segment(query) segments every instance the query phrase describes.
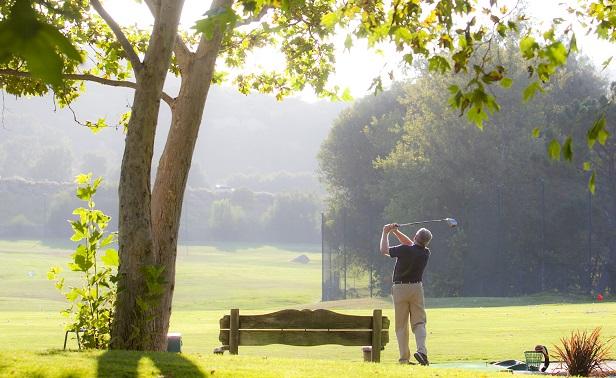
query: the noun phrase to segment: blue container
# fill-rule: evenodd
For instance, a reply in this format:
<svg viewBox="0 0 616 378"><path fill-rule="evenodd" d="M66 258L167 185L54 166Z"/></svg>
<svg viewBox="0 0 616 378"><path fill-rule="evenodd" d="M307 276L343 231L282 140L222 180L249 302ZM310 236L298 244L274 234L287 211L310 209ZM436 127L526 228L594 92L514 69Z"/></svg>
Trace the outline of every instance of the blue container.
<svg viewBox="0 0 616 378"><path fill-rule="evenodd" d="M167 336L167 352L172 352L181 353L181 348L182 344L181 333L168 333Z"/></svg>

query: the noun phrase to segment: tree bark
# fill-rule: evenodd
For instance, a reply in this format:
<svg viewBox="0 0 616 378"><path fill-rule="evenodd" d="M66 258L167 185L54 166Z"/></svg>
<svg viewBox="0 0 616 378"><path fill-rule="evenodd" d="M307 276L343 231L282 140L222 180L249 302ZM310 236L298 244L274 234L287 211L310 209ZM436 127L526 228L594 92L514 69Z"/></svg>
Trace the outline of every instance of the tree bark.
<svg viewBox="0 0 616 378"><path fill-rule="evenodd" d="M149 350L162 350L166 347L160 344L160 336L161 330L156 328L156 309L144 309L138 305L138 299L145 300L149 295L144 275L144 267L157 265L151 226L151 195L150 188L152 153L162 90L169 66L184 0L163 0L156 18L142 68L136 75L137 87L135 92L122 163L119 190L119 247L120 259L118 293L112 331L111 348L116 349Z"/></svg>
<svg viewBox="0 0 616 378"><path fill-rule="evenodd" d="M182 73L182 80L179 94L172 109L172 121L168 137L158 167L152 198L152 223L155 257L159 264L165 267L165 290L160 302L160 318L156 318L157 328L164 331L160 336L164 338L168 330L171 313L175 281L175 268L177 252L177 243L183 199L193 153L202 119L203 113L223 35L223 30L217 30L211 40L202 39L196 53L192 56ZM231 6L232 0L214 0L211 9ZM165 343L162 338L159 343Z"/></svg>

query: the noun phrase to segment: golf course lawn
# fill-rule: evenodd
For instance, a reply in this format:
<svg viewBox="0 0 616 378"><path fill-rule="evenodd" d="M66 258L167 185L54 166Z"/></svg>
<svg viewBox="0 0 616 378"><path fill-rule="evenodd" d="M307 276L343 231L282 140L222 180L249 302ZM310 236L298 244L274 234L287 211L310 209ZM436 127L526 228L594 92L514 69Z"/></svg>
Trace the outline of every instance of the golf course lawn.
<svg viewBox="0 0 616 378"><path fill-rule="evenodd" d="M203 377L252 377L256 378L279 377L404 377L412 376L420 378L427 377L511 377L511 373L487 372L434 368L417 366L326 360L236 356L218 356L195 354L146 353L120 351L68 352L48 351L50 352L26 352L14 353L0 352L0 376L15 377L85 377Z"/></svg>
<svg viewBox="0 0 616 378"><path fill-rule="evenodd" d="M397 347L392 323L389 343L383 352L381 365L359 363L362 358L361 348L336 346L300 347L277 345L262 347L240 347L239 356L212 356L211 350L218 345L218 320L232 308L240 308L240 314L264 313L285 308L330 308L344 313L370 315L373 308L380 308L393 320L390 298L374 299L352 299L344 301L319 303L321 270L319 246L309 245L274 246L230 244L203 246L180 246L178 253L176 292L170 332L182 332L183 355L153 354L144 359L127 354L61 352L65 320L59 313L65 304L52 283L45 278L50 266L65 267L71 246L60 242L20 241L0 241L0 375L34 376L92 376L103 361L125 358L133 362L124 365L138 365L139 375L149 375L159 369L163 375L167 365L180 369L201 369L200 374L215 370L215 376L364 376L377 374L391 376L405 375L412 369L420 376L443 373L442 369L397 366ZM428 345L431 362L474 361L489 361L513 358L523 360L523 351L542 343L550 349L573 330L601 327L604 338L616 337L616 302L593 303L589 301L561 297L555 294L518 298L451 298L427 299L428 313ZM311 260L306 266L289 261L304 253ZM69 338L69 348L76 349L76 341ZM63 269L69 283L74 274ZM131 375L131 369L114 375Z"/></svg>

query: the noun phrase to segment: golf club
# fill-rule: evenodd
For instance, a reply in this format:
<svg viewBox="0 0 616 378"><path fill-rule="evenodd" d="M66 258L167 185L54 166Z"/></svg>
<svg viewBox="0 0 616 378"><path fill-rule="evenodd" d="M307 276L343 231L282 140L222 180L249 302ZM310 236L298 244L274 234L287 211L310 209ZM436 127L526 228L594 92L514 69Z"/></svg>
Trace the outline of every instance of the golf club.
<svg viewBox="0 0 616 378"><path fill-rule="evenodd" d="M452 228L457 227L458 223L455 219L451 218L443 218L445 219L428 220L424 221L420 221L408 223L398 224L399 227L406 226L421 224L427 223L442 222L446 222L449 227Z"/></svg>

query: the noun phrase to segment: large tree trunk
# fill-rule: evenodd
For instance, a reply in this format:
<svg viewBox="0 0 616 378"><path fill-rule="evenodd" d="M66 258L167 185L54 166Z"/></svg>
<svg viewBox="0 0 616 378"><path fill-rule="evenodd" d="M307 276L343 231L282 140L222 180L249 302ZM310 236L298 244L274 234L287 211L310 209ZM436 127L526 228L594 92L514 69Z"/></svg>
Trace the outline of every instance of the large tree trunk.
<svg viewBox="0 0 616 378"><path fill-rule="evenodd" d="M162 330L156 327L156 309L148 307L147 301L150 294L145 282L144 273L145 268L157 264L151 225L150 189L152 153L162 90L170 62L171 54L176 36L183 0L162 0L156 15L152 33L141 71L136 75L137 82L122 163L119 190L119 247L120 259L118 293L113 324L111 345L112 349L160 350L166 347L160 343Z"/></svg>
<svg viewBox="0 0 616 378"><path fill-rule="evenodd" d="M165 291L160 300L160 318L157 318L157 327L164 331L163 337L168 330L175 282L175 269L177 250L177 243L183 199L192 157L200 126L207 96L214 71L215 62L221 45L222 31L218 30L211 40L202 39L198 50L182 72L182 81L179 94L172 110L172 122L166 144L159 163L152 198L152 222L155 256L159 264L164 267ZM231 0L219 0L212 3L212 8L231 6Z"/></svg>

